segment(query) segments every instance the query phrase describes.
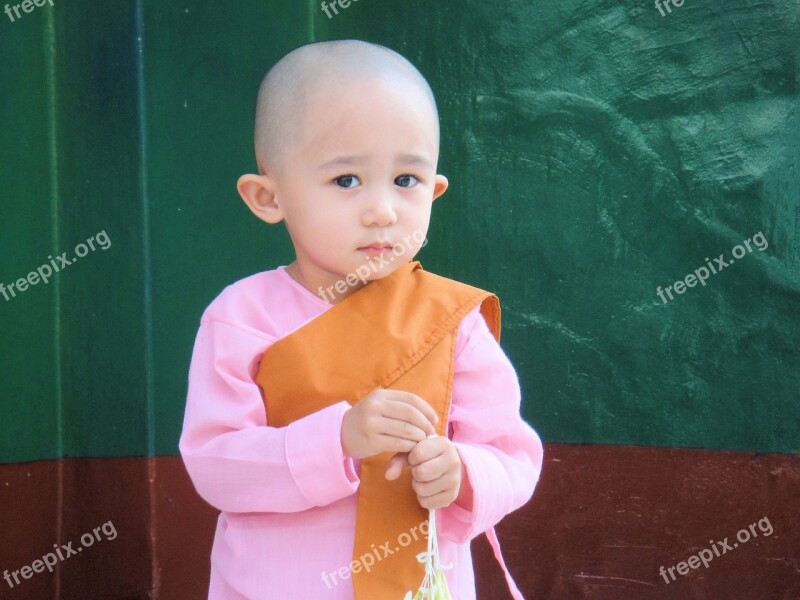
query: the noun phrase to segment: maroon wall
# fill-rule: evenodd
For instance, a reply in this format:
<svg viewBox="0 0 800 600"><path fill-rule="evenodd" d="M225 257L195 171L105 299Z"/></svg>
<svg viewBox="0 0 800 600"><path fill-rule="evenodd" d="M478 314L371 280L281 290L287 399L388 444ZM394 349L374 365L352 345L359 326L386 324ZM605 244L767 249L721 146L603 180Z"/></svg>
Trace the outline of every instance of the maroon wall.
<svg viewBox="0 0 800 600"><path fill-rule="evenodd" d="M739 599L795 600L800 597L800 460L797 456L634 447L546 444L544 474L531 502L505 519L498 528L506 559L524 595L530 599ZM0 504L4 509L4 543L0 547L0 568L14 571L70 540L77 546L82 535L111 520L118 537L99 541L56 565L54 574L39 573L11 588L0 579L0 598L41 600L50 597L64 600L109 599L194 600L205 597L216 512L197 496L178 457L153 459L67 459L59 463L42 461L1 467ZM480 600L510 598L484 536L473 542ZM725 537L731 549L696 569L666 584L658 569L673 567L704 549L720 548ZM739 544L736 533L761 520L764 528L755 527L758 536Z"/></svg>

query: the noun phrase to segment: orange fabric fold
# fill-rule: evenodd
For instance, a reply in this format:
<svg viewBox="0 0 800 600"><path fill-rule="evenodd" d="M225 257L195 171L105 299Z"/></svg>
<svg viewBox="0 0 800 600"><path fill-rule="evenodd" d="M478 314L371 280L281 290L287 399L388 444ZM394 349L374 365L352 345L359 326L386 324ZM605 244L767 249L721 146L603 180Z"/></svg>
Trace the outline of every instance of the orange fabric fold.
<svg viewBox="0 0 800 600"><path fill-rule="evenodd" d="M279 428L345 399L351 406L377 387L408 391L426 400L439 415L437 434L447 435L455 361L456 338L460 322L477 304L496 340L500 339L500 307L498 298L492 293L424 271L419 261L412 261L381 280L372 281L319 316L266 349L255 378L263 393L268 425ZM387 481L384 476L391 452L362 459L354 541L352 574L356 600L401 599L408 590L416 591L425 573L416 556L426 550L425 537L419 532L428 512L418 504L407 469L398 480ZM393 552L388 556L381 546ZM373 560L362 558L371 553Z"/></svg>

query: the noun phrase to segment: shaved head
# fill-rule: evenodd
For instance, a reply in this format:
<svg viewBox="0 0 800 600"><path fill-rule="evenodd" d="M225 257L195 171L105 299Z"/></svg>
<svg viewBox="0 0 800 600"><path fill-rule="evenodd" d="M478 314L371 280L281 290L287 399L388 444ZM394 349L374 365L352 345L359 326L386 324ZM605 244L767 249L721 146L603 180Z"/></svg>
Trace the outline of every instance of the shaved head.
<svg viewBox="0 0 800 600"><path fill-rule="evenodd" d="M384 81L406 85L421 91L432 109L435 123L437 146L439 137L438 113L431 88L416 67L398 53L379 45L357 40L344 40L313 43L296 49L285 56L270 69L261 84L258 95L255 128L255 150L259 170L262 174L279 170L284 158L295 142L304 139L313 120L309 114L310 97L318 90L346 90L355 78L376 78ZM318 119L324 119L324 115L312 115Z"/></svg>

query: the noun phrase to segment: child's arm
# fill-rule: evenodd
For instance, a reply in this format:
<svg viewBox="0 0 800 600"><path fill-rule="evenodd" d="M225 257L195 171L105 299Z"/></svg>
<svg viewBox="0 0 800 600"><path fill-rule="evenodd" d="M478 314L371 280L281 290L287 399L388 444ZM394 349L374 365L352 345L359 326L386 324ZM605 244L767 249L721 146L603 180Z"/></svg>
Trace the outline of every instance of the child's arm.
<svg viewBox="0 0 800 600"><path fill-rule="evenodd" d="M460 497L471 497L472 507L468 510L455 502L439 510L442 536L460 543L468 541L494 525L507 514L520 507L530 499L541 472L543 449L539 436L520 416L520 388L514 368L492 335L479 312L476 308L462 323L459 336L466 336L464 343L458 343L451 409L452 441L464 466Z"/></svg>
<svg viewBox="0 0 800 600"><path fill-rule="evenodd" d="M354 493L360 483L352 461L386 451L407 452L434 430L435 411L420 398L403 391L375 389L352 407L344 400L282 428L269 427L260 390L253 378L258 367L256 360L273 341L246 327L223 319L204 318L197 336L190 372L188 397L180 448L188 471L200 495L216 508L234 512L294 512L325 505Z"/></svg>
<svg viewBox="0 0 800 600"><path fill-rule="evenodd" d="M183 430L179 446L188 472L199 494L212 505L221 510L235 512L295 512L331 503L354 493L359 484L352 458L344 457L341 441L342 418L349 406L344 400L281 428L267 427L264 405L259 388L253 379L260 355L274 341L253 330L204 317L196 339L189 376L189 386Z"/></svg>

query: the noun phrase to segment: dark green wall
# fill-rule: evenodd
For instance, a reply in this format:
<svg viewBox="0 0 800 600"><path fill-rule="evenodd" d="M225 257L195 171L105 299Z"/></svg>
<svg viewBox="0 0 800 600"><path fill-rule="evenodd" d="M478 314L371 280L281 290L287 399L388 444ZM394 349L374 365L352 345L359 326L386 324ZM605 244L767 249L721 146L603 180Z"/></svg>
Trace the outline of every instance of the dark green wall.
<svg viewBox="0 0 800 600"><path fill-rule="evenodd" d="M262 74L285 52L305 41L357 37L393 47L420 67L437 94L442 126L441 169L452 186L434 208L428 246L418 255L426 269L495 290L504 306L503 343L523 383L524 413L546 440L780 451L800 450L800 192L799 7L793 0L765 4L688 2L663 18L651 3L443 2L359 0L329 20L317 3L260 2L227 7L217 2L55 2L12 23L0 12L0 127L0 281L7 284L104 229L113 243L109 250L91 253L54 278L7 302L0 296L0 401L5 413L0 435L0 462L60 457L175 454L180 431L191 347L202 310L225 285L254 272L292 261L291 246L282 227L268 228L250 216L235 192L236 177L254 169L251 140L255 94ZM761 230L769 244L665 305L655 293Z"/></svg>

